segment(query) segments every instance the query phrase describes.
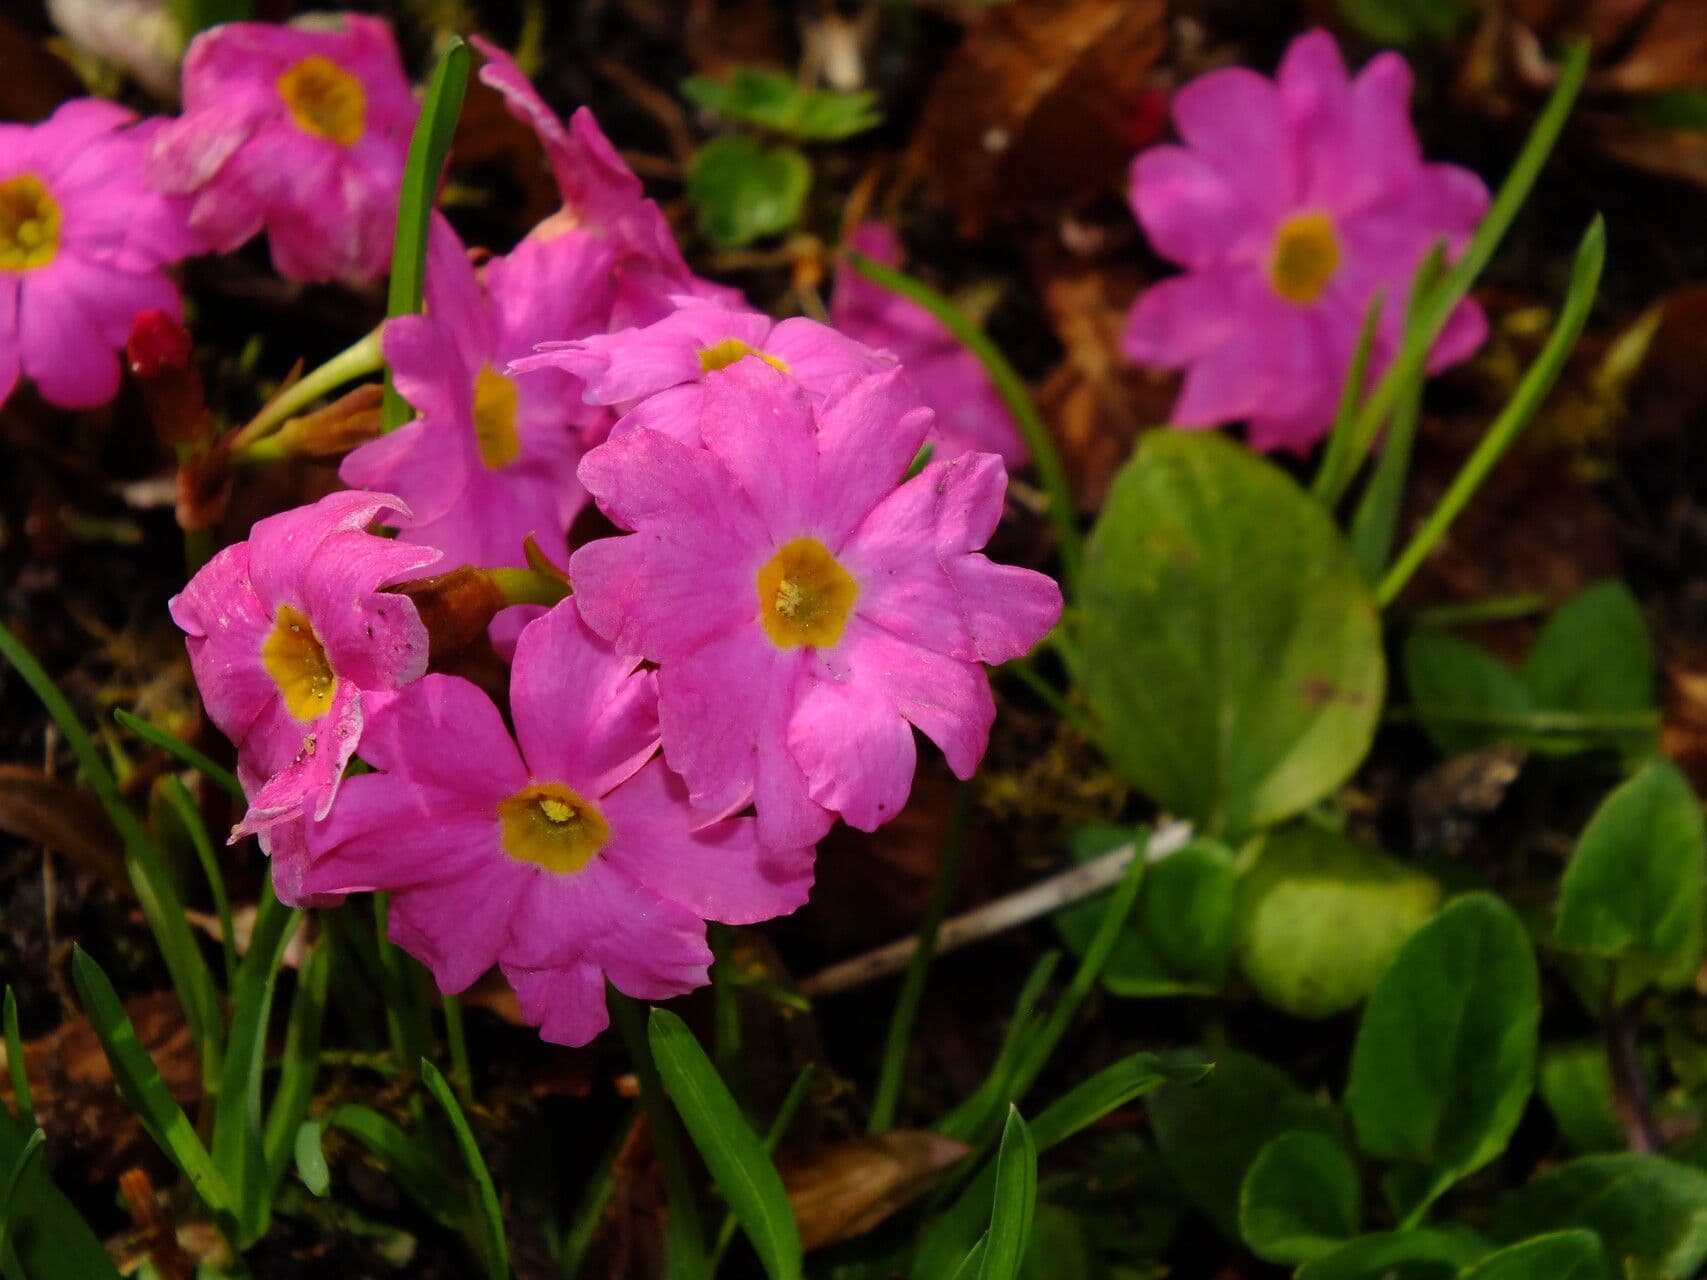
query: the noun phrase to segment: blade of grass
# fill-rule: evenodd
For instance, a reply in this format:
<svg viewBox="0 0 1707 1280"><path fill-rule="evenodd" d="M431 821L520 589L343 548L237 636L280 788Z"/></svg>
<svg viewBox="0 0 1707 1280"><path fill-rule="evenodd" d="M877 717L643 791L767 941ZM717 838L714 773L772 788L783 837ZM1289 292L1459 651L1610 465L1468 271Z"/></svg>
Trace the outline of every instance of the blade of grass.
<svg viewBox="0 0 1707 1280"><path fill-rule="evenodd" d="M1597 289L1605 257L1605 224L1598 215L1591 223L1579 245L1568 290L1559 319L1542 350L1523 377L1509 402L1485 433L1439 502L1384 576L1376 591L1377 603L1383 607L1391 603L1440 540L1550 392L1584 326Z"/></svg>
<svg viewBox="0 0 1707 1280"><path fill-rule="evenodd" d="M10 1199L8 1233L0 1257L4 1259L8 1280L115 1280L119 1275L102 1244L83 1216L54 1184L41 1164L33 1160L22 1171ZM0 1106L0 1167L15 1166L34 1130L20 1126L4 1108Z"/></svg>
<svg viewBox="0 0 1707 1280"><path fill-rule="evenodd" d="M351 1136L375 1157L401 1190L430 1216L446 1227L457 1231L467 1216L461 1189L446 1174L438 1153L419 1143L393 1121L370 1108L356 1104L342 1104L329 1110L318 1122L310 1121L318 1135L335 1128ZM298 1142L298 1164L301 1168L302 1147L307 1138Z"/></svg>
<svg viewBox="0 0 1707 1280"><path fill-rule="evenodd" d="M968 783L962 783L957 791L945 852L918 936L918 946L911 959L890 1020L880 1070L866 1132L873 1134L881 1133L893 1126L904 1078L907 1057L934 954L937 932L949 909L963 860L971 792Z"/></svg>
<svg viewBox="0 0 1707 1280"><path fill-rule="evenodd" d="M31 1133L19 1155L13 1160L3 1188L0 1192L0 1250L10 1246L10 1230L16 1194L25 1176L36 1163L45 1144L45 1133L38 1127Z"/></svg>
<svg viewBox="0 0 1707 1280"><path fill-rule="evenodd" d="M1410 617L1411 625L1416 628L1441 630L1493 621L1504 621L1531 616L1548 610L1549 598L1542 591L1505 596L1498 596L1452 604L1432 606L1415 611Z"/></svg>
<svg viewBox="0 0 1707 1280"><path fill-rule="evenodd" d="M9 629L0 624L0 653L33 690L72 750L104 810L120 834L125 852L126 867L145 919L159 948L200 1054L204 1086L211 1089L217 1078L222 1050L222 1027L217 989L185 915L183 907L153 840L123 797L113 775L63 695L38 662Z"/></svg>
<svg viewBox="0 0 1707 1280"><path fill-rule="evenodd" d="M473 1106L473 1085L466 1033L460 1000L454 996L443 996L442 1001L447 1043L450 1050L452 1063L452 1079L462 1104L465 1108Z"/></svg>
<svg viewBox="0 0 1707 1280"><path fill-rule="evenodd" d="M8 1070L14 1094L14 1109L19 1122L32 1128L36 1121L32 1093L29 1084L24 1047L20 1031L16 997L9 983L5 988L3 1006L4 1038L7 1051Z"/></svg>
<svg viewBox="0 0 1707 1280"><path fill-rule="evenodd" d="M375 894L373 904L376 956L385 1008L385 1015L392 1045L401 1067L426 1058L431 1042L431 1033L428 1012L411 969L412 959L388 938L389 909L386 895Z"/></svg>
<svg viewBox="0 0 1707 1280"><path fill-rule="evenodd" d="M270 879L264 879L250 947L240 966L231 993L232 1017L213 1130L212 1157L234 1194L245 1246L265 1233L270 1217L270 1198L264 1148L262 1094L267 1029L279 970L286 947L302 917L279 902L272 890Z"/></svg>
<svg viewBox="0 0 1707 1280"><path fill-rule="evenodd" d="M448 1083L435 1065L423 1058L419 1064L422 1079L447 1116L455 1140L475 1187L483 1254L489 1276L494 1280L509 1280L510 1273L508 1245L499 1199L489 1171L465 1116Z"/></svg>
<svg viewBox="0 0 1707 1280"><path fill-rule="evenodd" d="M770 1280L798 1280L802 1273L803 1248L787 1193L766 1151L700 1045L678 1016L656 1007L649 1014L648 1041L652 1056L677 1112L713 1178L743 1228Z"/></svg>
<svg viewBox="0 0 1707 1280"><path fill-rule="evenodd" d="M187 789L178 777L170 776L164 780L165 795L187 831L209 887L221 929L221 940L227 990L235 983L239 966L236 948L234 924L227 890L212 841L200 813Z"/></svg>
<svg viewBox="0 0 1707 1280"><path fill-rule="evenodd" d="M333 954L328 938L322 937L306 956L298 972L277 1084L262 1139L268 1198L275 1200L290 1162L293 1146L312 1101L320 1063L319 1051Z"/></svg>
<svg viewBox="0 0 1707 1280"><path fill-rule="evenodd" d="M1037 1151L1033 1140L1017 1108L1010 1105L995 1166L995 1182L990 1221L978 1274L980 1280L1017 1280L1024 1262L1037 1195Z"/></svg>
<svg viewBox="0 0 1707 1280"><path fill-rule="evenodd" d="M152 1058L142 1046L131 1022L102 968L78 946L73 952L73 976L84 1010L102 1044L122 1098L160 1148L187 1177L201 1199L234 1243L240 1234L235 1217L237 1207L232 1190L163 1081Z"/></svg>
<svg viewBox="0 0 1707 1280"><path fill-rule="evenodd" d="M1349 536L1352 553L1366 581L1375 584L1389 559L1414 446L1425 379L1420 368L1399 388L1398 401L1384 447L1353 520ZM1407 306L1405 332L1410 332L1416 324L1422 299L1434 287L1444 266L1444 246L1439 246L1426 258L1415 279Z"/></svg>
<svg viewBox="0 0 1707 1280"><path fill-rule="evenodd" d="M782 1138L788 1131L799 1108L804 1100L814 1073L814 1064L808 1063L798 1074L785 1097L763 1139L763 1146L767 1156L773 1155ZM738 1222L733 1212L726 1214L721 1225L711 1254L710 1271L712 1275L716 1274L738 1228Z"/></svg>
<svg viewBox="0 0 1707 1280"><path fill-rule="evenodd" d="M1340 472L1345 469L1350 447L1350 437L1367 378L1374 343L1385 298L1384 291L1377 289L1372 295L1361 326L1342 388L1335 418L1312 490L1319 500L1332 489Z"/></svg>
<svg viewBox="0 0 1707 1280"><path fill-rule="evenodd" d="M187 743L120 708L113 711L114 719L123 727L174 757L187 766L196 770L239 802L246 802L246 796L237 778L233 774Z"/></svg>
<svg viewBox="0 0 1707 1280"><path fill-rule="evenodd" d="M1573 43L1561 66L1558 82L1489 208L1465 249L1422 310L1416 330L1408 334L1397 356L1362 407L1351 432L1348 467L1322 495L1325 505L1335 508L1371 446L1380 427L1396 407L1400 387L1426 366L1427 356L1451 314L1488 263L1529 194L1564 125L1586 75L1589 59L1588 41Z"/></svg>
<svg viewBox="0 0 1707 1280"><path fill-rule="evenodd" d="M570 1228L563 1236L557 1259L560 1273L565 1280L573 1280L580 1270L615 1190L613 1171L616 1161L630 1140L640 1112L635 1107L613 1137L592 1176L585 1183L571 1220Z"/></svg>
<svg viewBox="0 0 1707 1280"><path fill-rule="evenodd" d="M689 1178L668 1098L650 1047L646 1023L637 1004L607 984L607 997L611 1018L626 1047L639 1084L641 1101L660 1168L667 1206L665 1271L670 1280L704 1280L709 1274L703 1226L692 1182Z"/></svg>
<svg viewBox="0 0 1707 1280"><path fill-rule="evenodd" d="M845 262L861 276L922 306L955 335L983 364L1020 429L1048 500L1049 513L1059 544L1067 596L1075 597L1082 557L1082 544L1073 498L1061 460L1045 424L1024 383L997 346L945 296L907 274L855 252L847 252Z"/></svg>
<svg viewBox="0 0 1707 1280"><path fill-rule="evenodd" d="M459 36L451 38L433 74L410 143L400 193L388 295L387 318L416 313L422 309L428 234L439 181L462 107L471 58L468 46ZM386 370L382 411L383 430L391 431L408 419L411 410L394 386L390 368Z"/></svg>

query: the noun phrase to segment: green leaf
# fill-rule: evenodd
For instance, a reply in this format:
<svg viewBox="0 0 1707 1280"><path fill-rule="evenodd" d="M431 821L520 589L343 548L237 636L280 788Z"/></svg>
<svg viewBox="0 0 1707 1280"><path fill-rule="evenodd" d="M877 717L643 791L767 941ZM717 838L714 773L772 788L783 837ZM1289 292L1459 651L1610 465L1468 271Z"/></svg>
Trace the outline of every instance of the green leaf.
<svg viewBox="0 0 1707 1280"><path fill-rule="evenodd" d="M319 1050L333 956L329 938L322 937L307 955L299 971L280 1064L278 1082L266 1121L263 1143L269 1195L276 1196L313 1098L319 1065Z"/></svg>
<svg viewBox="0 0 1707 1280"><path fill-rule="evenodd" d="M469 48L461 36L453 36L446 46L430 82L410 142L400 188L388 293L387 319L420 312L424 301L424 281L429 229L440 178L461 111L471 59ZM395 390L390 368L386 368L383 428L391 431L409 418L409 406Z"/></svg>
<svg viewBox="0 0 1707 1280"><path fill-rule="evenodd" d="M1449 37L1464 21L1472 9L1462 0L1337 0L1339 10L1346 20L1363 35L1379 43L1405 45L1425 35L1438 40Z"/></svg>
<svg viewBox="0 0 1707 1280"><path fill-rule="evenodd" d="M4 1257L9 1242L13 1208L18 1190L27 1175L38 1161L45 1142L45 1133L37 1127L26 1140L21 1150L12 1161L0 1192L0 1257Z"/></svg>
<svg viewBox="0 0 1707 1280"><path fill-rule="evenodd" d="M189 767L199 772L237 801L246 803L246 796L236 776L187 743L122 708L113 711L116 722L151 744L160 748Z"/></svg>
<svg viewBox="0 0 1707 1280"><path fill-rule="evenodd" d="M1619 787L1603 802L1584 831L1561 884L1556 934L1560 945L1601 956L1650 964L1668 986L1684 986L1693 976L1703 953L1703 916L1707 906L1707 834L1700 803L1684 776L1671 763L1657 760Z"/></svg>
<svg viewBox="0 0 1707 1280"><path fill-rule="evenodd" d="M1540 708L1583 713L1651 710L1654 706L1656 677L1654 659L1646 623L1635 598L1622 582L1608 580L1587 588L1568 600L1547 622L1522 664L1522 678Z"/></svg>
<svg viewBox="0 0 1707 1280"><path fill-rule="evenodd" d="M1202 838L1147 866L1131 920L1116 939L1102 973L1102 986L1115 995L1132 998L1214 993L1225 981L1232 957L1234 892L1237 879L1235 856L1218 842ZM1055 913L1054 922L1072 951L1084 954L1101 918L1105 895L1100 894ZM1132 829L1096 827L1075 832L1070 843L1074 859L1084 864L1140 837Z"/></svg>
<svg viewBox="0 0 1707 1280"><path fill-rule="evenodd" d="M496 1189L483 1156L461 1108L443 1075L433 1063L423 1058L420 1064L421 1076L429 1091L441 1106L451 1124L452 1134L476 1190L475 1204L484 1260L492 1280L510 1280L509 1254L501 1207Z"/></svg>
<svg viewBox="0 0 1707 1280"><path fill-rule="evenodd" d="M1540 1010L1536 962L1522 924L1499 898L1479 892L1455 900L1410 938L1371 994L1354 1044L1346 1102L1361 1146L1370 1155L1420 1168L1430 1176L1424 1200L1498 1156L1518 1123L1533 1084Z"/></svg>
<svg viewBox="0 0 1707 1280"><path fill-rule="evenodd" d="M1017 1109L1010 1106L996 1162L995 1183L990 1222L978 1274L979 1280L1016 1280L1024 1262L1037 1195L1037 1152L1033 1139Z"/></svg>
<svg viewBox="0 0 1707 1280"><path fill-rule="evenodd" d="M337 1129L351 1136L376 1158L396 1185L429 1215L447 1228L459 1229L467 1218L466 1196L448 1174L436 1151L417 1141L386 1116L358 1104L345 1103L330 1109L315 1126L317 1131ZM298 1135L298 1167L302 1167L301 1145L308 1139Z"/></svg>
<svg viewBox="0 0 1707 1280"><path fill-rule="evenodd" d="M161 1077L154 1062L139 1041L133 1025L103 970L80 946L73 952L73 976L84 1010L102 1044L122 1098L160 1148L187 1177L206 1206L229 1227L235 1227L236 1201L231 1189Z"/></svg>
<svg viewBox="0 0 1707 1280"><path fill-rule="evenodd" d="M1367 754L1382 702L1385 674L1375 603L1328 513L1277 467L1217 434L1157 430L1142 437L1136 457L1118 474L1090 543L1085 576L1084 690L1106 726L1106 745L1115 764L1155 802L1228 839L1293 815L1343 784Z"/></svg>
<svg viewBox="0 0 1707 1280"><path fill-rule="evenodd" d="M1608 1275L1604 1250L1599 1237L1589 1230L1563 1230L1507 1247L1485 1257L1462 1272L1460 1280L1607 1280Z"/></svg>
<svg viewBox="0 0 1707 1280"><path fill-rule="evenodd" d="M800 140L838 140L868 130L882 121L876 106L877 95L871 91L845 92L805 89L781 71L737 66L725 82L693 75L680 83L680 90L687 99L732 121L754 125Z"/></svg>
<svg viewBox="0 0 1707 1280"><path fill-rule="evenodd" d="M1260 997L1296 1017L1323 1018L1355 1006L1368 996L1405 941L1432 915L1441 896L1435 879L1382 853L1365 848L1336 831L1301 820L1265 835L1238 883L1235 935L1240 970Z"/></svg>
<svg viewBox="0 0 1707 1280"><path fill-rule="evenodd" d="M39 1160L25 1162L10 1193L5 1212L7 1252L16 1256L20 1273L32 1280L118 1280L118 1274L99 1238L71 1202L57 1189ZM20 1124L4 1107L0 1107L0 1168L18 1169L36 1128Z"/></svg>
<svg viewBox="0 0 1707 1280"><path fill-rule="evenodd" d="M1362 1236L1302 1265L1293 1280L1449 1280L1484 1251L1484 1246L1458 1233L1439 1230L1403 1230Z"/></svg>
<svg viewBox="0 0 1707 1280"><path fill-rule="evenodd" d="M33 1100L29 1083L24 1046L20 1031L16 997L9 983L5 988L3 1002L3 1029L9 1075L14 1095L14 1103L18 1120L27 1128L34 1128L36 1122Z"/></svg>
<svg viewBox="0 0 1707 1280"><path fill-rule="evenodd" d="M676 1109L714 1179L741 1224L771 1280L796 1280L802 1272L802 1244L784 1186L763 1146L691 1032L679 1018L664 1009L651 1010L647 1035L652 1053Z"/></svg>
<svg viewBox="0 0 1707 1280"><path fill-rule="evenodd" d="M1458 637L1429 631L1416 631L1407 638L1404 649L1404 664L1409 695L1425 732L1443 754L1452 755L1468 752L1512 734L1497 727L1496 718L1520 719L1535 710L1534 700L1520 677L1487 651Z"/></svg>
<svg viewBox="0 0 1707 1280"><path fill-rule="evenodd" d="M1150 1097L1148 1106L1159 1149L1184 1194L1231 1240L1239 1240L1239 1201L1246 1172L1263 1148L1279 1135L1296 1129L1332 1135L1335 1123L1327 1107L1306 1093L1280 1069L1236 1050L1218 1054L1214 1072L1200 1084L1166 1084Z"/></svg>
<svg viewBox="0 0 1707 1280"><path fill-rule="evenodd" d="M323 1132L319 1122L308 1120L300 1125L296 1134L293 1148L298 1175L310 1192L318 1197L325 1197L330 1189L330 1172L324 1153L322 1140Z"/></svg>
<svg viewBox="0 0 1707 1280"><path fill-rule="evenodd" d="M1707 1258L1707 1173L1658 1156L1624 1153L1586 1156L1543 1173L1526 1186L1507 1195L1495 1212L1494 1236L1509 1241L1571 1228L1588 1228L1599 1234L1615 1272L1680 1280L1695 1276Z"/></svg>
<svg viewBox="0 0 1707 1280"><path fill-rule="evenodd" d="M1239 1200L1240 1235L1255 1254L1270 1262L1297 1264L1329 1252L1356 1234L1361 1220L1361 1198L1357 1169L1339 1139L1309 1130L1284 1133L1264 1146L1245 1173Z"/></svg>
<svg viewBox="0 0 1707 1280"><path fill-rule="evenodd" d="M1552 1044L1543 1049L1538 1074L1538 1090L1568 1144L1578 1153L1623 1149L1626 1137L1615 1105L1605 1045L1592 1040L1575 1043Z"/></svg>
<svg viewBox="0 0 1707 1280"><path fill-rule="evenodd" d="M1104 1273L1098 1266L1086 1226L1079 1215L1057 1205L1039 1203L1034 1216L1030 1241L1020 1275L1023 1280L1095 1280Z"/></svg>
<svg viewBox="0 0 1707 1280"><path fill-rule="evenodd" d="M687 178L687 189L696 209L698 226L707 239L721 248L739 248L763 237L788 230L798 221L812 178L811 165L804 155L792 147L767 147L745 136L727 136L710 141L696 153Z"/></svg>

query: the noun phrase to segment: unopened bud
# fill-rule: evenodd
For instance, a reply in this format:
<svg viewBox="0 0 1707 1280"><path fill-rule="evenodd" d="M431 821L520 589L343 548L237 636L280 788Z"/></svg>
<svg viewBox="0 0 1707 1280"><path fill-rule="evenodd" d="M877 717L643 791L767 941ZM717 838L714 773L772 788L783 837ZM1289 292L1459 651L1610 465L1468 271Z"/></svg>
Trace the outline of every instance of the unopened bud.
<svg viewBox="0 0 1707 1280"><path fill-rule="evenodd" d="M324 458L342 456L360 445L377 438L382 432L382 386L376 382L357 387L323 408L287 421L271 439L271 448L283 455Z"/></svg>
<svg viewBox="0 0 1707 1280"><path fill-rule="evenodd" d="M429 664L436 667L461 653L482 637L496 613L510 603L488 570L465 565L444 573L398 584L388 590L411 599L429 635Z"/></svg>
<svg viewBox="0 0 1707 1280"><path fill-rule="evenodd" d="M193 341L187 329L169 314L155 308L138 314L125 348L127 366L141 394L157 436L168 445L188 444L204 434L209 421L201 380L193 358Z"/></svg>

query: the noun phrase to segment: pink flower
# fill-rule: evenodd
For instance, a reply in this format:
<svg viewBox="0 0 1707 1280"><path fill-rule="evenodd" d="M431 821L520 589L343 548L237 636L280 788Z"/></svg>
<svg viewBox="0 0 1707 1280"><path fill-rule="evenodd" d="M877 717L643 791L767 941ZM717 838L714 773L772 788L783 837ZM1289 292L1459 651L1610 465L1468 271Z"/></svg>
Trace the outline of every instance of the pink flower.
<svg viewBox="0 0 1707 1280"><path fill-rule="evenodd" d="M513 379L503 372L511 361L548 339L579 335L600 322L610 303L609 248L581 232L567 232L550 240L526 240L506 257L491 258L477 274L448 224L436 221L429 243L426 315L395 318L384 327L383 348L399 391L421 416L348 455L339 472L351 487L396 492L412 513L401 522L403 539L443 550L448 562L494 567L524 564L523 541L532 532L548 555L566 556L565 533L586 498L574 475L583 448L577 429L600 415L583 404L578 380L554 370L535 378Z"/></svg>
<svg viewBox="0 0 1707 1280"><path fill-rule="evenodd" d="M291 280L365 280L381 274L389 263L401 177L417 107L388 25L379 19L346 13L333 28L233 22L204 32L192 42L183 66L184 115L162 127L150 153L150 175L161 190L194 197L190 223L216 251L231 251L266 228L276 269Z"/></svg>
<svg viewBox="0 0 1707 1280"><path fill-rule="evenodd" d="M851 338L895 354L936 418L931 437L934 460L946 461L967 452L997 452L1010 467L1024 466L1030 457L1013 419L981 361L922 306L869 281L845 266L838 273L830 313L833 325ZM863 223L848 239L848 247L882 264L898 267L902 259L900 243L892 231L879 222Z"/></svg>
<svg viewBox="0 0 1707 1280"><path fill-rule="evenodd" d="M1379 54L1350 82L1332 36L1316 30L1291 43L1274 82L1244 68L1221 69L1196 79L1173 96L1172 116L1185 145L1155 147L1138 155L1133 167L1132 204L1156 251L1188 270L1141 295L1125 335L1128 354L1139 363L1187 370L1172 421L1182 427L1204 427L1245 418L1253 447L1306 450L1330 424L1364 314L1376 289L1386 292L1371 368L1377 375L1395 354L1412 276L1432 246L1443 238L1458 253L1487 206L1487 191L1476 175L1456 166L1424 163L1407 113L1412 76L1398 54ZM1476 304L1466 300L1451 317L1429 359L1434 370L1468 357L1485 338L1485 320Z"/></svg>
<svg viewBox="0 0 1707 1280"><path fill-rule="evenodd" d="M113 398L120 379L119 355L139 314L154 309L180 316L178 292L163 267L200 248L185 226L186 204L151 191L145 180L143 154L152 125L129 127L133 114L101 99L79 99L63 105L40 126L0 124L0 403L10 395L22 371L48 401L72 409L92 406Z"/></svg>
<svg viewBox="0 0 1707 1280"><path fill-rule="evenodd" d="M398 499L385 494L343 492L257 522L248 540L223 549L201 568L169 606L172 618L186 634L192 668L211 719L239 747L239 772L250 795L250 808L232 838L307 817L323 819L331 807L343 772L363 736L364 698L419 679L426 667L429 639L411 600L379 589L438 561L439 552L371 535L364 530L385 511L407 512Z"/></svg>
<svg viewBox="0 0 1707 1280"><path fill-rule="evenodd" d="M467 681L433 674L390 698L373 716L362 745L363 758L385 772L351 778L328 820L309 831L315 857L306 882L311 892L389 891L391 938L430 967L442 991L460 992L496 962L516 989L525 1015L554 1043L585 1044L606 1025L604 981L639 999L658 999L684 993L708 981L704 920L749 923L792 911L805 900L811 884L812 850L761 850L749 819L706 822L688 806L686 790L657 757L656 679L590 635L570 600L526 628L517 644L510 703L520 750L488 697Z"/></svg>
<svg viewBox="0 0 1707 1280"><path fill-rule="evenodd" d="M568 229L581 229L609 242L615 256L616 294L607 330L647 324L674 310L673 295L693 295L736 306L739 293L696 277L689 269L666 219L653 201L645 198L641 184L608 140L588 108L577 108L566 125L543 99L511 57L489 41L474 35L470 41L487 60L478 76L504 97L512 114L532 128L544 148L563 199L563 208L530 234L546 240Z"/></svg>
<svg viewBox="0 0 1707 1280"><path fill-rule="evenodd" d="M1056 622L1062 603L1058 586L1042 574L992 563L979 553L1001 514L1006 475L998 457L974 453L928 467L901 484L931 422L897 369L853 382L815 411L797 382L760 361L747 359L707 377L697 448L645 427L611 439L584 458L579 476L606 514L633 535L589 542L570 559L577 600L589 626L618 647L658 663L661 725L666 759L686 780L695 805L722 814L755 804L761 841L781 848L813 842L837 815L866 831L897 815L906 800L916 759L910 723L939 745L958 776L970 777L985 747L995 710L982 664L1023 655Z"/></svg>
<svg viewBox="0 0 1707 1280"><path fill-rule="evenodd" d="M686 298L680 309L648 326L573 341L540 344L539 353L516 361L509 368L518 375L553 369L583 380L587 402L630 409L614 429L619 433L639 427L662 431L688 444L698 444L698 426L708 374L751 356L793 377L816 406L843 381L893 368L894 360L809 319L793 318L779 322L749 309L731 309Z"/></svg>

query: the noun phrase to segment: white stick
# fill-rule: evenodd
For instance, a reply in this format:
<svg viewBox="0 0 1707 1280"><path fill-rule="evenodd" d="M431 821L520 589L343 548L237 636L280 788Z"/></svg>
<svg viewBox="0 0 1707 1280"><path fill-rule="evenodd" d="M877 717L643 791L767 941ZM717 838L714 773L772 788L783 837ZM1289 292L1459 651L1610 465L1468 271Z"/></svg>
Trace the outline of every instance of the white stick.
<svg viewBox="0 0 1707 1280"><path fill-rule="evenodd" d="M1121 878L1137 851L1130 842L1090 862L1067 869L1006 897L995 899L943 923L936 938L935 951L939 955L995 935L1109 888ZM829 967L801 982L799 993L814 999L856 987L904 971L919 945L916 936L905 938ZM1193 839L1191 824L1174 821L1153 833L1145 849L1146 861L1155 862L1178 851Z"/></svg>

